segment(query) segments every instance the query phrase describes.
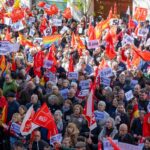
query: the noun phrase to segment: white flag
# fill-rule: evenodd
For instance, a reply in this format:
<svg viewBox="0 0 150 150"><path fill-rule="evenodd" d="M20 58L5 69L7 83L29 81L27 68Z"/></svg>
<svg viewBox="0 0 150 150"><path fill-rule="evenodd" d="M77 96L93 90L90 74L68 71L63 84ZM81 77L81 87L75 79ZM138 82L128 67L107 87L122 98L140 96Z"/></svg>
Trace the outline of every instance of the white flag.
<svg viewBox="0 0 150 150"><path fill-rule="evenodd" d="M130 6L128 6L126 13L126 14L130 16Z"/></svg>
<svg viewBox="0 0 150 150"><path fill-rule="evenodd" d="M20 128L20 131L23 136L31 134L33 130L39 127L39 126L33 123L32 120L34 116L35 112L33 108L33 104L28 110L24 118Z"/></svg>

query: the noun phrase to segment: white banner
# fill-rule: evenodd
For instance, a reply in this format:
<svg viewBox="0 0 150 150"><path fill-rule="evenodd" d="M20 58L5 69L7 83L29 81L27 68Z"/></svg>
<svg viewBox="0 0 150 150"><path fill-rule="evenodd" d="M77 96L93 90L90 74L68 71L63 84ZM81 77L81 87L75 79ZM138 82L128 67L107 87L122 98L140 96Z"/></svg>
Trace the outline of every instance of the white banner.
<svg viewBox="0 0 150 150"><path fill-rule="evenodd" d="M88 41L87 45L88 49L93 49L98 48L99 44L99 40L92 40Z"/></svg>
<svg viewBox="0 0 150 150"><path fill-rule="evenodd" d="M52 22L54 26L62 26L62 20L60 19L53 19Z"/></svg>
<svg viewBox="0 0 150 150"><path fill-rule="evenodd" d="M144 8L148 9L148 14L147 19L150 20L150 0L133 0L133 16L135 13L135 8L138 7Z"/></svg>

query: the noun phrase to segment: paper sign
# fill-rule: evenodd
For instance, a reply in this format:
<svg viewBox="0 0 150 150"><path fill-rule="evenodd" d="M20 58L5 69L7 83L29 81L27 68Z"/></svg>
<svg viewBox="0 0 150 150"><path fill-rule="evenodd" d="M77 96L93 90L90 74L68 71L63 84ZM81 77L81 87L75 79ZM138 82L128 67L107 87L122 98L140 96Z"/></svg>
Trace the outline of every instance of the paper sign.
<svg viewBox="0 0 150 150"><path fill-rule="evenodd" d="M69 30L69 28L65 26L61 29L60 34L64 34L65 32Z"/></svg>
<svg viewBox="0 0 150 150"><path fill-rule="evenodd" d="M121 149L122 150L130 150L128 149L133 150L142 150L142 147L140 146L138 146L130 144L119 142L118 144Z"/></svg>
<svg viewBox="0 0 150 150"><path fill-rule="evenodd" d="M119 19L111 19L110 22L111 27L113 25L119 25Z"/></svg>
<svg viewBox="0 0 150 150"><path fill-rule="evenodd" d="M4 24L8 25L9 27L12 23L12 22L11 18L5 17L4 18Z"/></svg>
<svg viewBox="0 0 150 150"><path fill-rule="evenodd" d="M62 89L64 90L60 90L60 93L63 98L66 99L68 98L68 94L69 90L67 89Z"/></svg>
<svg viewBox="0 0 150 150"><path fill-rule="evenodd" d="M15 134L20 134L20 125L16 123L13 122L11 125L10 129L11 131L17 133Z"/></svg>
<svg viewBox="0 0 150 150"><path fill-rule="evenodd" d="M99 40L92 40L88 41L87 45L88 49L94 49L98 47L99 47Z"/></svg>
<svg viewBox="0 0 150 150"><path fill-rule="evenodd" d="M11 25L12 30L15 31L19 31L24 29L24 25L23 25L22 21L19 21Z"/></svg>
<svg viewBox="0 0 150 150"><path fill-rule="evenodd" d="M50 140L50 145L54 145L55 143L56 142L61 143L62 139L62 135L61 134L57 134L57 135L52 136Z"/></svg>
<svg viewBox="0 0 150 150"><path fill-rule="evenodd" d="M149 31L149 30L145 28L142 28L138 30L138 34L137 35L142 37L146 37Z"/></svg>
<svg viewBox="0 0 150 150"><path fill-rule="evenodd" d="M112 75L112 69L110 68L105 68L101 70L100 73L100 77L111 77Z"/></svg>
<svg viewBox="0 0 150 150"><path fill-rule="evenodd" d="M100 83L105 86L110 86L111 79L106 77L101 77L100 80L101 80Z"/></svg>
<svg viewBox="0 0 150 150"><path fill-rule="evenodd" d="M114 150L114 149L108 140L103 140L103 146L104 150ZM114 140L112 141L118 145L118 141L116 140ZM121 150L122 150L122 149L121 148Z"/></svg>
<svg viewBox="0 0 150 150"><path fill-rule="evenodd" d="M46 61L45 59L43 68L50 69L52 67L53 63L53 61L47 60Z"/></svg>
<svg viewBox="0 0 150 150"><path fill-rule="evenodd" d="M122 45L123 46L127 45L128 44L133 44L134 42L134 38L127 34L125 34L123 38Z"/></svg>
<svg viewBox="0 0 150 150"><path fill-rule="evenodd" d="M52 22L54 26L62 26L62 20L60 19L53 19Z"/></svg>
<svg viewBox="0 0 150 150"><path fill-rule="evenodd" d="M49 72L49 81L51 81L55 83L56 83L57 77L56 79L56 75L51 72Z"/></svg>
<svg viewBox="0 0 150 150"><path fill-rule="evenodd" d="M80 91L78 96L81 97L87 96L89 94L89 90L82 90Z"/></svg>
<svg viewBox="0 0 150 150"><path fill-rule="evenodd" d="M78 30L78 33L81 34L83 33L83 28L80 27Z"/></svg>
<svg viewBox="0 0 150 150"><path fill-rule="evenodd" d="M96 111L93 113L95 114L95 118L96 120L100 120L104 119L105 115L104 117L104 112Z"/></svg>
<svg viewBox="0 0 150 150"><path fill-rule="evenodd" d="M88 89L90 85L90 80L82 80L83 81L80 81L79 85L83 91L83 89Z"/></svg>
<svg viewBox="0 0 150 150"><path fill-rule="evenodd" d="M44 35L47 36L52 34L52 30L49 26L48 28L44 30Z"/></svg>
<svg viewBox="0 0 150 150"><path fill-rule="evenodd" d="M17 43L15 43L13 44L8 41L0 41L0 55L7 55L9 53L13 52L17 52L19 49L20 45Z"/></svg>
<svg viewBox="0 0 150 150"><path fill-rule="evenodd" d="M136 7L135 9L134 18L139 21L145 21L148 14L148 9L139 7Z"/></svg>
<svg viewBox="0 0 150 150"><path fill-rule="evenodd" d="M78 72L69 72L68 75L68 79L70 80L74 80L72 79L78 80Z"/></svg>
<svg viewBox="0 0 150 150"><path fill-rule="evenodd" d="M35 17L30 17L29 20L29 22L34 23L35 21Z"/></svg>
<svg viewBox="0 0 150 150"><path fill-rule="evenodd" d="M127 101L129 101L133 98L134 98L132 90L131 90L127 92L126 91L125 96Z"/></svg>
<svg viewBox="0 0 150 150"><path fill-rule="evenodd" d="M35 33L35 30L34 29L30 29L29 36L33 37Z"/></svg>

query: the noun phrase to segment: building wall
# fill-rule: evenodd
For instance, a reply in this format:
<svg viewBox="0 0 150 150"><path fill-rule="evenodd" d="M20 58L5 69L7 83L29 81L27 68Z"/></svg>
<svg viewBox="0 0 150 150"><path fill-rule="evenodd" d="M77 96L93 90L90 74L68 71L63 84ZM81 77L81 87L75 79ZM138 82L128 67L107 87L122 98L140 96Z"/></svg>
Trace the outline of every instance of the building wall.
<svg viewBox="0 0 150 150"><path fill-rule="evenodd" d="M114 3L116 2L118 10L118 14L122 16L125 14L128 7L129 5L131 10L132 10L132 0L94 0L94 7L95 15L97 16L101 15L102 17L107 18L110 8L113 7Z"/></svg>

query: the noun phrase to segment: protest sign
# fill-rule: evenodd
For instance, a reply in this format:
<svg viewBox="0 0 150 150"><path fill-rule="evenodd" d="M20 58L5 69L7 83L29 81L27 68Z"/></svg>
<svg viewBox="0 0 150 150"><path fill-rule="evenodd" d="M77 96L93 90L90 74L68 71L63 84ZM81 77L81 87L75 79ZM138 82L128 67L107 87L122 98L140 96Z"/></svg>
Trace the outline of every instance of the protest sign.
<svg viewBox="0 0 150 150"><path fill-rule="evenodd" d="M111 79L106 77L101 77L100 79L100 83L105 86L110 86Z"/></svg>
<svg viewBox="0 0 150 150"><path fill-rule="evenodd" d="M81 90L78 95L79 97L83 97L88 95L89 94L89 90L85 89L87 90Z"/></svg>
<svg viewBox="0 0 150 150"><path fill-rule="evenodd" d="M29 22L34 23L35 21L35 17L30 17L29 20Z"/></svg>
<svg viewBox="0 0 150 150"><path fill-rule="evenodd" d="M137 83L138 85L138 80L131 80L131 81L130 85L133 89Z"/></svg>
<svg viewBox="0 0 150 150"><path fill-rule="evenodd" d="M134 38L127 34L125 34L123 38L122 45L123 46L127 45L128 44L133 44L134 42Z"/></svg>
<svg viewBox="0 0 150 150"><path fill-rule="evenodd" d="M100 71L100 77L111 77L112 75L112 68L106 67L108 68L105 68Z"/></svg>
<svg viewBox="0 0 150 150"><path fill-rule="evenodd" d="M48 59L44 60L44 64L43 68L50 69L52 67L53 63L53 61L47 60Z"/></svg>
<svg viewBox="0 0 150 150"><path fill-rule="evenodd" d="M62 20L60 19L53 19L52 22L53 25L56 26L62 26Z"/></svg>
<svg viewBox="0 0 150 150"><path fill-rule="evenodd" d="M52 34L52 30L51 27L48 27L48 28L44 30L44 35L47 36Z"/></svg>
<svg viewBox="0 0 150 150"><path fill-rule="evenodd" d="M119 142L118 144L121 149L122 150L130 150L128 149L133 150L142 150L142 147L140 146L130 144Z"/></svg>
<svg viewBox="0 0 150 150"><path fill-rule="evenodd" d="M103 146L104 150L114 150L114 149L108 140L106 139L107 140L103 140ZM116 140L114 140L112 141L118 145L118 141Z"/></svg>
<svg viewBox="0 0 150 150"><path fill-rule="evenodd" d="M78 72L69 72L68 75L68 79L70 80L74 80L72 79L78 80Z"/></svg>
<svg viewBox="0 0 150 150"><path fill-rule="evenodd" d="M134 16L134 18L138 21L145 21L147 17L148 13L148 9L146 8L139 7L135 7Z"/></svg>
<svg viewBox="0 0 150 150"><path fill-rule="evenodd" d="M61 134L57 134L53 136L52 136L50 140L50 145L54 145L54 143L59 142L57 143L61 143L62 139L62 135Z"/></svg>
<svg viewBox="0 0 150 150"><path fill-rule="evenodd" d="M88 41L87 45L88 49L94 49L98 47L99 45L99 40L92 40Z"/></svg>
<svg viewBox="0 0 150 150"><path fill-rule="evenodd" d="M127 101L129 101L133 98L134 98L132 90L131 90L127 92L126 91L125 96Z"/></svg>
<svg viewBox="0 0 150 150"><path fill-rule="evenodd" d="M104 112L96 111L93 113L95 114L95 118L96 120L100 120L104 119L105 115L104 117Z"/></svg>
<svg viewBox="0 0 150 150"><path fill-rule="evenodd" d="M17 133L15 134L20 134L20 126L22 126L18 124L13 122L11 125L10 130L12 132Z"/></svg>
<svg viewBox="0 0 150 150"><path fill-rule="evenodd" d="M13 52L17 52L19 49L20 45L18 43L14 43L14 44L8 41L0 41L0 55L7 55L9 53Z"/></svg>
<svg viewBox="0 0 150 150"><path fill-rule="evenodd" d="M49 72L49 76L47 77L49 77L49 81L53 81L51 82L56 83L57 77L56 79L56 75L51 72Z"/></svg>
<svg viewBox="0 0 150 150"><path fill-rule="evenodd" d="M115 18L116 19L111 19L110 22L111 27L113 25L119 25L119 19Z"/></svg>
<svg viewBox="0 0 150 150"><path fill-rule="evenodd" d="M44 40L41 38L35 38L34 40L34 44L36 42L40 43Z"/></svg>
<svg viewBox="0 0 150 150"><path fill-rule="evenodd" d="M24 29L24 26L21 20L11 25L12 30L16 32Z"/></svg>
<svg viewBox="0 0 150 150"><path fill-rule="evenodd" d="M4 18L4 24L9 26L13 23L12 22L11 18L5 17Z"/></svg>
<svg viewBox="0 0 150 150"><path fill-rule="evenodd" d="M67 99L69 90L67 89L62 89L64 90L60 90L60 92L61 96L65 99Z"/></svg>
<svg viewBox="0 0 150 150"><path fill-rule="evenodd" d="M29 36L33 37L35 33L35 30L34 29L30 29Z"/></svg>
<svg viewBox="0 0 150 150"><path fill-rule="evenodd" d="M146 37L149 31L149 30L145 28L141 28L138 30L138 34L137 35L142 37Z"/></svg>
<svg viewBox="0 0 150 150"><path fill-rule="evenodd" d="M90 85L90 80L82 80L83 81L80 81L79 85L83 91L83 89L88 89Z"/></svg>
<svg viewBox="0 0 150 150"><path fill-rule="evenodd" d="M65 32L69 30L69 28L65 26L61 29L60 34L64 34Z"/></svg>

